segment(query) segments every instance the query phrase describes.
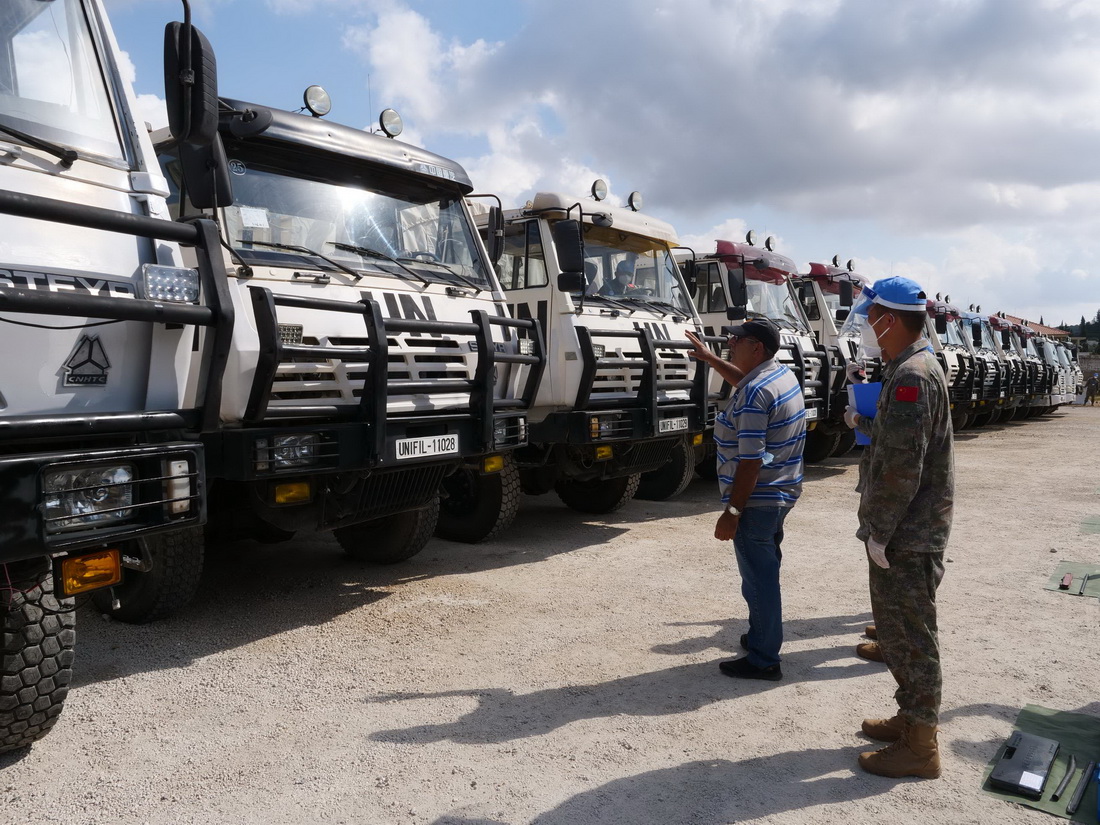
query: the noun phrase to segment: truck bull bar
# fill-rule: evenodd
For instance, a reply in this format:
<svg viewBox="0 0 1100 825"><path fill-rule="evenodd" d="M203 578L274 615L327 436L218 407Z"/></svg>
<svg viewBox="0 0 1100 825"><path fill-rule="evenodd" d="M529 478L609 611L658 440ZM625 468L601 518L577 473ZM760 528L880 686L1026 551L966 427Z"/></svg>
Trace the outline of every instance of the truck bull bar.
<svg viewBox="0 0 1100 825"><path fill-rule="evenodd" d="M658 349L691 350L694 346L688 341L656 338L648 328L596 330L581 326L577 330L582 363L582 370L574 410L580 412L623 409L642 409L644 417L644 438L661 437L661 412L683 412L688 418L688 431L697 432L702 430L707 419L707 366L697 361L693 377L689 379L661 379L658 375ZM598 374L626 369L641 371L637 395L629 400L621 398L593 399L592 395ZM635 340L639 347L641 358L596 356L594 337ZM689 401L660 401L660 393L688 390ZM623 437L637 437L637 433L622 432Z"/></svg>
<svg viewBox="0 0 1100 825"><path fill-rule="evenodd" d="M471 322L385 318L377 301L365 296L358 303L274 293L266 287L249 286L260 347L259 358L244 417L246 424L257 425L285 419L326 417L337 421L366 423L370 428L372 457L380 458L386 455L388 400L395 396L470 393L469 412L461 412L461 419L473 418L477 425L477 442L471 454L493 451L496 419L509 417L507 412L530 409L546 360L539 321L492 316L484 310L470 310ZM401 333L423 333L473 337L478 355L473 378L420 380L388 378L389 360L389 336ZM367 369L358 403L322 405L270 405L279 366L301 360L366 363ZM277 307L297 308L359 315L366 331L366 347L285 343L281 338L277 314ZM530 366L522 392L517 398L494 398L495 369L500 363ZM534 346L532 355L497 351L492 336L492 327L526 331ZM524 438L507 446L521 446Z"/></svg>
<svg viewBox="0 0 1100 825"><path fill-rule="evenodd" d="M218 428L222 381L231 343L234 314L228 292L216 225L208 219L182 223L9 191L0 191L0 213L195 246L204 306L153 301L141 298L125 299L65 293L53 293L0 287L0 311L7 312L212 327L207 364L201 410L8 416L0 421L0 439L6 440L45 435L85 435L199 426L205 433Z"/></svg>

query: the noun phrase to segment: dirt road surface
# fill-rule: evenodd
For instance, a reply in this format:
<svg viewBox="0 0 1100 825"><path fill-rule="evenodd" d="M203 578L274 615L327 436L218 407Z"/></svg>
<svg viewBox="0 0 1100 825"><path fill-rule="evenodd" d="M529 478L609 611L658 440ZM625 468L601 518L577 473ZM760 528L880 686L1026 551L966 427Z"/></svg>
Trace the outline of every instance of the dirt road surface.
<svg viewBox="0 0 1100 825"><path fill-rule="evenodd" d="M873 744L858 732L862 717L891 714L893 683L883 666L857 659L852 651L869 616L865 555L855 538L855 457L808 469L804 497L788 520L783 573L786 629L782 683L743 682L720 675L716 664L735 653L746 615L730 547L711 537L717 501L713 485L698 479L676 502L634 502L609 518L588 518L564 508L553 495L526 500L513 530L501 541L474 547L438 541L400 568L369 568L345 558L331 536L304 536L275 548L243 543L212 552L200 598L176 618L135 628L107 621L88 606L79 610L77 678L55 732L25 752L0 756L0 821L14 823L533 823L561 825L624 823L1048 823L1046 815L980 794L980 775L1025 703L1100 715L1100 604L1042 589L1060 559L1100 563L1100 535L1083 532L1082 521L1100 515L1100 408L1072 408L1046 418L960 433L956 444L958 501L945 579L939 593L945 685L941 742L945 775L937 781L889 780L861 773L855 757Z"/></svg>

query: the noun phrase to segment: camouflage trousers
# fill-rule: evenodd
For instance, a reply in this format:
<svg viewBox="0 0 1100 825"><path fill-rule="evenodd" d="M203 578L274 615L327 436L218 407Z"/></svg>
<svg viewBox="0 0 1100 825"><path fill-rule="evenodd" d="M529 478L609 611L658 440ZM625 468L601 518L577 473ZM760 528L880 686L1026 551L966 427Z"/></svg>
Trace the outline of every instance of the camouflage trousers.
<svg viewBox="0 0 1100 825"><path fill-rule="evenodd" d="M898 685L895 696L901 716L911 724L937 725L941 699L942 681L937 632L936 591L944 573L943 552L934 553L899 551L887 548L886 554L890 567L884 569L871 562L869 579L871 603L881 654Z"/></svg>

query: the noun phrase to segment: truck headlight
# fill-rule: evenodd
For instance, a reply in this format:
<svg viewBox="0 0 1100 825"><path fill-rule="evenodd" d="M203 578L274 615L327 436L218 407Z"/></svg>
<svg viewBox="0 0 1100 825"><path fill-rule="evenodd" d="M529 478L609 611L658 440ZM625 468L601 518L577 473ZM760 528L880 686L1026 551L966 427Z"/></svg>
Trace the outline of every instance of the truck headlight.
<svg viewBox="0 0 1100 825"><path fill-rule="evenodd" d="M146 264L142 267L145 290L145 296L148 300L178 303L196 303L199 298L199 272L195 269L188 269L151 264Z"/></svg>
<svg viewBox="0 0 1100 825"><path fill-rule="evenodd" d="M278 435L273 438L272 460L276 468L304 466L317 463L318 459L317 450L319 443L318 435L314 433L294 434Z"/></svg>
<svg viewBox="0 0 1100 825"><path fill-rule="evenodd" d="M535 343L533 339L527 338L522 338L518 340L518 346L519 354L526 356L533 356L535 353Z"/></svg>
<svg viewBox="0 0 1100 825"><path fill-rule="evenodd" d="M129 464L90 468L74 468L46 473L43 478L44 512L47 532L53 532L85 528L108 523L124 521L132 516L133 494L133 468Z"/></svg>

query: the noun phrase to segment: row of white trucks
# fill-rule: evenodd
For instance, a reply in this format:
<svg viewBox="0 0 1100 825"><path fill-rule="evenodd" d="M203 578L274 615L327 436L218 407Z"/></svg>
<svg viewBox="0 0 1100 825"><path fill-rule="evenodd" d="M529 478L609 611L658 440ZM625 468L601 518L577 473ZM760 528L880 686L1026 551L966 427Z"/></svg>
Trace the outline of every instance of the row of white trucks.
<svg viewBox="0 0 1100 825"><path fill-rule="evenodd" d="M636 496L661 500L680 494L697 470L713 476L709 429L730 388L688 356L687 328L703 334L720 350L727 321L764 314L784 328L782 357L802 381L810 423L809 460L842 454L852 443L842 423L844 366L857 352L843 321L861 279L836 265L802 274L770 244L719 242L714 253L677 260L678 240L671 226L642 214L636 192L627 207L609 206L600 181L585 198L543 192L516 210L477 194L460 164L399 141L396 112L383 113L380 135L323 120L328 101L318 86L306 91L306 115L218 96L212 47L185 15L165 32L165 73L169 128L152 136L139 120L101 0L5 0L0 18L0 336L9 354L0 373L0 504L5 514L0 552L0 753L26 746L48 732L60 713L73 672L76 599L91 598L103 613L139 624L166 616L193 598L207 552L231 540L286 541L299 530L330 531L349 556L376 564L407 560L434 535L467 542L487 540L508 529L523 494L554 493L582 513L609 513ZM1043 338L940 302L930 309L934 342L952 378L957 413L980 420L1063 404L1067 383L1045 368L1067 354Z"/></svg>

